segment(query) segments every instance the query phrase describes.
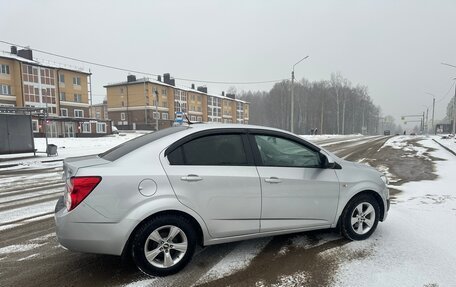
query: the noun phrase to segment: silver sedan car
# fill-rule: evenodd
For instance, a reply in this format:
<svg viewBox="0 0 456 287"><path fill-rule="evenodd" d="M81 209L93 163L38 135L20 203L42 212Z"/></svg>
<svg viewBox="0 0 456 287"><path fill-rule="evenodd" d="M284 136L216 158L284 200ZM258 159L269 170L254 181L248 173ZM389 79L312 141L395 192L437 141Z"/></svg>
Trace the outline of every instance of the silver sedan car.
<svg viewBox="0 0 456 287"><path fill-rule="evenodd" d="M188 126L173 127L136 138L98 155L65 159L64 164L64 175L66 186L63 197L58 201L55 212L57 236L60 244L71 250L83 252L130 256L141 271L154 276L164 276L178 272L190 261L197 244L204 246L254 238L319 229L336 228L346 237L352 240L367 239L376 229L378 222L386 219L389 206L389 193L385 176L371 167L342 160L333 154L286 131L265 127L246 125L193 124Z"/></svg>

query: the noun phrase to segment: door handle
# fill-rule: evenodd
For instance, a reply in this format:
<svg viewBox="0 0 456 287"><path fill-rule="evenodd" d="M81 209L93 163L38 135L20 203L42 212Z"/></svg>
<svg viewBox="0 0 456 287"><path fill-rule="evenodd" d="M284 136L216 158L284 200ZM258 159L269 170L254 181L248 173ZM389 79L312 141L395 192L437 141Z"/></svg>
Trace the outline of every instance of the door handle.
<svg viewBox="0 0 456 287"><path fill-rule="evenodd" d="M267 178L263 179L266 181L264 182L273 183L281 183L282 181L282 180L276 177L269 177L271 178Z"/></svg>
<svg viewBox="0 0 456 287"><path fill-rule="evenodd" d="M189 175L181 177L181 180L184 181L193 182L200 181L203 179L197 175L191 174L189 174Z"/></svg>

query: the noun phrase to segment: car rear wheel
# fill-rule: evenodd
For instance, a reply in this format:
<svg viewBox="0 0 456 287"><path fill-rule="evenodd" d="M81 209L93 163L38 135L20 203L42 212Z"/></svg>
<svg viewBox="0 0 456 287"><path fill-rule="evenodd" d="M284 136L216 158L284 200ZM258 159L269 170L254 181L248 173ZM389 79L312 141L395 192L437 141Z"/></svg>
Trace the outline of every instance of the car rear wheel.
<svg viewBox="0 0 456 287"><path fill-rule="evenodd" d="M366 194L358 196L352 199L347 205L341 216L341 230L343 235L350 240L363 240L368 238L375 230L378 224L380 213L380 209L378 203L374 197Z"/></svg>
<svg viewBox="0 0 456 287"><path fill-rule="evenodd" d="M196 236L192 224L184 217L178 216L166 215L153 218L144 224L136 233L133 240L132 249L132 254L133 260L139 269L146 274L154 276L164 276L176 273L186 266L191 259L195 250L196 240Z"/></svg>

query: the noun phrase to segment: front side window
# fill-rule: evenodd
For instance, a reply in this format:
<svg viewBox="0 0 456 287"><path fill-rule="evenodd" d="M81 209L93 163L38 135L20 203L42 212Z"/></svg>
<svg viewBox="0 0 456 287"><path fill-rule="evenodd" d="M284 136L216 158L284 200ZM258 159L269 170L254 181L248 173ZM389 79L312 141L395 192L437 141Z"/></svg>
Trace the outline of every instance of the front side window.
<svg viewBox="0 0 456 287"><path fill-rule="evenodd" d="M168 157L170 164L181 165L209 165L232 166L243 166L248 165L247 157L244 148L242 137L238 134L224 134L220 135L211 135L198 138L184 144L170 153Z"/></svg>
<svg viewBox="0 0 456 287"><path fill-rule="evenodd" d="M255 135L255 140L264 166L293 167L321 167L321 161L319 153L308 148L296 142L284 138L266 135Z"/></svg>

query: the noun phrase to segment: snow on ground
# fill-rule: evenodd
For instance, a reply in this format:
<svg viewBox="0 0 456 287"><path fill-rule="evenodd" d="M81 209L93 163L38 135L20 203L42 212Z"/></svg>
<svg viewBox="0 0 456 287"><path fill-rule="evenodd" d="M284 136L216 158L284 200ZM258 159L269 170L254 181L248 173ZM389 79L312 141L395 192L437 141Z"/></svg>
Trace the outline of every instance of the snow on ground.
<svg viewBox="0 0 456 287"><path fill-rule="evenodd" d="M334 134L325 134L323 135L300 135L300 137L310 141L320 141L330 139L340 139L349 138L360 137L363 135L361 134L342 135Z"/></svg>
<svg viewBox="0 0 456 287"><path fill-rule="evenodd" d="M199 279L196 285L201 284L215 280L229 275L234 273L247 267L250 263L263 249L270 241L272 238L268 237L254 240L243 241L232 251L219 262L215 265L204 275Z"/></svg>
<svg viewBox="0 0 456 287"><path fill-rule="evenodd" d="M23 244L11 245L1 248L0 249L0 255L6 254L13 253L23 252L38 248L39 247L43 245L44 244L39 244L33 243L35 244Z"/></svg>
<svg viewBox="0 0 456 287"><path fill-rule="evenodd" d="M23 219L24 219L24 216L29 217L34 217L47 214L54 211L56 201L48 201L44 202L35 204L14 209L6 210L0 212L0 224L6 224Z"/></svg>
<svg viewBox="0 0 456 287"><path fill-rule="evenodd" d="M432 138L437 141L439 143L448 148L456 153L456 140L454 137L452 138L445 137L445 138L441 136L436 136Z"/></svg>
<svg viewBox="0 0 456 287"><path fill-rule="evenodd" d="M111 135L103 137L89 138L49 138L47 143L57 145L58 156L47 157L45 153L37 153L35 158L32 153L24 154L20 154L0 155L0 169L2 165L20 164L15 167L10 167L7 169L15 169L27 167L42 166L42 161L49 161L63 159L69 157L81 156L86 155L101 153L124 142L145 134L139 131L135 133L128 133L120 135ZM37 148L39 152L45 152L46 148L45 138L35 138L35 148ZM58 161L56 164L61 165Z"/></svg>
<svg viewBox="0 0 456 287"><path fill-rule="evenodd" d="M336 275L335 286L456 286L456 245L454 241L456 237L456 193L454 177L456 170L456 158L450 153L444 150L429 138L417 142L423 146L437 149L430 154L435 157L446 159L445 161L436 161L436 171L438 178L432 181L409 182L399 187L403 191L397 195L398 203L392 206L387 221L379 224L378 229L369 240L358 242L351 242L343 246L323 252L320 256L335 256L341 258L340 267ZM405 141L409 137L394 137L387 145L403 149L412 148ZM365 254L359 258L346 258L343 254L350 254L364 249Z"/></svg>

